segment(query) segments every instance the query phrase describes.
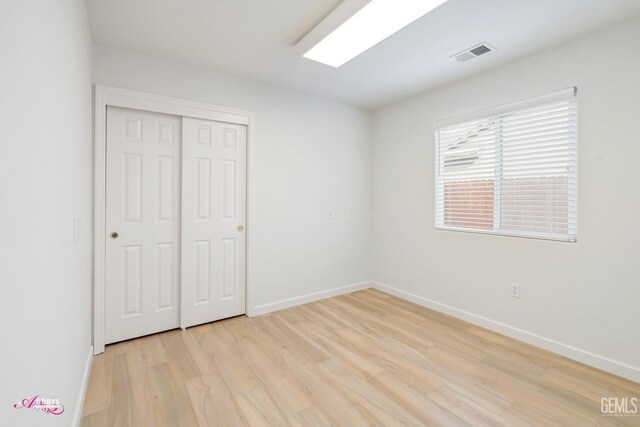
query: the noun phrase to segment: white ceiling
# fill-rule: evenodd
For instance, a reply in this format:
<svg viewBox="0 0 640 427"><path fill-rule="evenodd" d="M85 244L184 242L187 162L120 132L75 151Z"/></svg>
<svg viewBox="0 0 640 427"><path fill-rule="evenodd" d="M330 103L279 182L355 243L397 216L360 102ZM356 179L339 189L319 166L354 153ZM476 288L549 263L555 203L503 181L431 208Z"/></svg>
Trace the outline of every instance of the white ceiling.
<svg viewBox="0 0 640 427"><path fill-rule="evenodd" d="M292 46L339 4L341 0L87 0L94 42L205 67L214 70L319 95L370 108L376 108L412 94L457 80L587 33L640 15L640 0L451 0L340 68L334 69L298 56ZM449 56L481 42L487 42L496 48L494 52L465 63L458 63Z"/></svg>

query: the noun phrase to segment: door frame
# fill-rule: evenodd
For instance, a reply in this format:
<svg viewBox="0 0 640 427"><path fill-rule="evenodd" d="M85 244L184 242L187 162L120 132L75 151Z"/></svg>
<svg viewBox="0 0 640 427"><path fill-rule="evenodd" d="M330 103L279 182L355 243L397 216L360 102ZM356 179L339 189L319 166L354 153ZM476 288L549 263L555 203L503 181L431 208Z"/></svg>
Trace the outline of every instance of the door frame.
<svg viewBox="0 0 640 427"><path fill-rule="evenodd" d="M255 141L255 117L254 112L205 103L105 85L95 84L94 137L94 255L93 278L93 349L95 355L103 352L105 345L105 287L106 271L105 265L106 247L106 113L108 106L133 109L151 112L243 125L247 126L247 158L246 171L247 175L246 208L246 275L245 284L246 288L245 305L246 316L252 316L253 301L252 280L252 266L253 230L252 199L254 184L252 173L254 161L253 148Z"/></svg>

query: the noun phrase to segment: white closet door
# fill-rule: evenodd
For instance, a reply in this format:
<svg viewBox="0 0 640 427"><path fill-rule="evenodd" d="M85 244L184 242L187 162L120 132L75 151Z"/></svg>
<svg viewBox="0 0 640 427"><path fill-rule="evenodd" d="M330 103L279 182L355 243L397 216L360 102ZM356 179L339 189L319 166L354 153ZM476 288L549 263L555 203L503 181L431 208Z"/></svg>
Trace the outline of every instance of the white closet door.
<svg viewBox="0 0 640 427"><path fill-rule="evenodd" d="M109 107L107 111L106 249L105 342L110 343L179 327L180 229L181 122L179 117Z"/></svg>
<svg viewBox="0 0 640 427"><path fill-rule="evenodd" d="M244 229L246 213L246 127L212 121L183 118L183 167L184 173L182 183L182 248L181 327L187 327L245 313L245 233Z"/></svg>

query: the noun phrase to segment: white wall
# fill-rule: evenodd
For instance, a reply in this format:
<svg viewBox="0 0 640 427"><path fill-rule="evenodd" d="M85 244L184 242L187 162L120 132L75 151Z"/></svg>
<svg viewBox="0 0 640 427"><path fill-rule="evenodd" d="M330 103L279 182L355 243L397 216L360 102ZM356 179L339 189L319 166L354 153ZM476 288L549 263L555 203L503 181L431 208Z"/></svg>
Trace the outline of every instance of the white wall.
<svg viewBox="0 0 640 427"><path fill-rule="evenodd" d="M249 246L253 267L251 273L254 291L253 306L259 313L282 306L277 302L369 280L370 222L370 112L355 107L178 63L96 45L94 49L94 82L254 111L256 118L252 179L254 183L251 215L253 219L252 238L253 247ZM328 208L335 208L335 220L327 220Z"/></svg>
<svg viewBox="0 0 640 427"><path fill-rule="evenodd" d="M454 84L426 93L374 112L373 193L373 241L372 278L420 302L596 365L640 380L640 340L638 335L640 290L640 188L640 142L638 128L640 113L640 21L636 20ZM579 119L579 177L578 244L440 231L434 230L434 120L543 94L574 85L578 87ZM522 299L514 299L508 294L511 280L522 284Z"/></svg>
<svg viewBox="0 0 640 427"><path fill-rule="evenodd" d="M0 356L0 426L71 426L91 346L91 164L91 39L83 0L40 1L36 0L3 0L0 18L0 168L0 337L2 341ZM61 416L54 416L26 409L12 409L13 402L36 395L60 399L67 409ZM81 217L81 239L74 244L73 217Z"/></svg>

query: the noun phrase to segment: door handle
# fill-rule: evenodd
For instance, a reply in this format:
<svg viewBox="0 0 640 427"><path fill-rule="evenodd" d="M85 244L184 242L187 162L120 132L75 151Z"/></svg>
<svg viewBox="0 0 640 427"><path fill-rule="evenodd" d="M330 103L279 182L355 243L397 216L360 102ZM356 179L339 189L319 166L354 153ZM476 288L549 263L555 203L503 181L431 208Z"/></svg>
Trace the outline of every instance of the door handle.
<svg viewBox="0 0 640 427"><path fill-rule="evenodd" d="M118 237L118 233L116 232L112 232L111 235L112 238L115 239Z"/></svg>
<svg viewBox="0 0 640 427"><path fill-rule="evenodd" d="M242 232L244 229L243 225L240 225L237 227L237 231Z"/></svg>

